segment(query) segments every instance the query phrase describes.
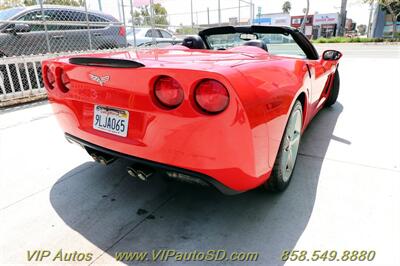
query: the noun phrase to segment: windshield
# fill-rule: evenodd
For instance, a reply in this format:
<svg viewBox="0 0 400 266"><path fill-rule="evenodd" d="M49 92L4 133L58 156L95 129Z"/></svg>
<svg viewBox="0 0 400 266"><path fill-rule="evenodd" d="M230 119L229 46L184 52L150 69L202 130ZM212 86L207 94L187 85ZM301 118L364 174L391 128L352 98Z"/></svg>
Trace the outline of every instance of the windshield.
<svg viewBox="0 0 400 266"><path fill-rule="evenodd" d="M218 34L207 36L207 41L211 49L216 50L223 50L242 45L247 41L254 39L259 40L265 43L267 47L268 53L276 55L284 55L305 58L306 56L304 52L291 36L291 35L279 33L256 33L252 34L232 33L227 34Z"/></svg>
<svg viewBox="0 0 400 266"><path fill-rule="evenodd" d="M0 11L0 20L7 20L18 14L20 12L24 10L24 8L20 7L18 8L14 8L3 10Z"/></svg>

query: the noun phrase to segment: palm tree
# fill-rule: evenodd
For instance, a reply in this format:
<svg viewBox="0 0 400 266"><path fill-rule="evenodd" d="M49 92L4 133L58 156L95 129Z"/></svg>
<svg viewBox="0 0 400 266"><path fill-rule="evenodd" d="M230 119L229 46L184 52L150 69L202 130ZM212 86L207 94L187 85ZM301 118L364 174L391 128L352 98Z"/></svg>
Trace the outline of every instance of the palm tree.
<svg viewBox="0 0 400 266"><path fill-rule="evenodd" d="M285 13L290 13L291 7L291 3L289 1L285 1L282 7L282 11Z"/></svg>

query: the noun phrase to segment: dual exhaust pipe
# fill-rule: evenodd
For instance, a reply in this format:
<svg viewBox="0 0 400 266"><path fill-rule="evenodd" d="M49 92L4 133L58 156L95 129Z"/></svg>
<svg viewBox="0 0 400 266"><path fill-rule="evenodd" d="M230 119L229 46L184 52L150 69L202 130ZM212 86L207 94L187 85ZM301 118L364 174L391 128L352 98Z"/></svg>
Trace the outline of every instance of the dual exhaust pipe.
<svg viewBox="0 0 400 266"><path fill-rule="evenodd" d="M131 176L139 179L142 181L148 181L150 177L154 174L155 170L148 166L139 163L135 163L126 167L127 173ZM208 183L198 178L187 175L181 173L166 171L165 173L169 178L194 184L204 186L208 186ZM97 162L105 166L110 164L116 160L117 158L111 155L105 153L94 151L88 151L91 157Z"/></svg>
<svg viewBox="0 0 400 266"><path fill-rule="evenodd" d="M141 164L132 164L126 168L128 174L133 177L137 178L143 181L147 181L153 174L155 170L151 168ZM111 155L105 153L94 151L88 152L93 159L93 160L105 166L110 164L116 160L117 158Z"/></svg>

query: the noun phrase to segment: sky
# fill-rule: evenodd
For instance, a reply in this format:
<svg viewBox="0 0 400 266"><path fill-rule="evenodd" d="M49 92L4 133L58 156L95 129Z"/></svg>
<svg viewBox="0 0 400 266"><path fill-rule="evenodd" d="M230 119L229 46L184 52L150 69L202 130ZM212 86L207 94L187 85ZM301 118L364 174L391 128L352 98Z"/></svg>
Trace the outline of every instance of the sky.
<svg viewBox="0 0 400 266"><path fill-rule="evenodd" d="M190 25L191 21L190 10L190 0L157 0L166 8L169 15L170 24L178 26L181 24L186 25ZM210 8L210 23L218 23L218 0L193 0L194 23L205 24L208 20L206 8ZM362 3L362 0L348 0L347 7L347 17L352 19L358 24L368 24L369 14L369 5ZM310 0L310 14L319 13L331 13L340 12L341 0ZM261 13L277 13L282 12L282 6L285 0L253 0L255 7L255 13L258 14L258 8L261 7ZM220 0L222 22L227 21L231 17L238 17L239 11L239 0ZM119 13L117 0L102 0L103 11L107 12L119 18L121 11ZM291 0L292 8L290 15L299 15L303 14L302 10L306 5L306 0ZM241 18L249 18L250 10L247 4L242 1ZM90 9L98 9L98 0L88 0ZM124 0L126 17L129 17L129 0Z"/></svg>

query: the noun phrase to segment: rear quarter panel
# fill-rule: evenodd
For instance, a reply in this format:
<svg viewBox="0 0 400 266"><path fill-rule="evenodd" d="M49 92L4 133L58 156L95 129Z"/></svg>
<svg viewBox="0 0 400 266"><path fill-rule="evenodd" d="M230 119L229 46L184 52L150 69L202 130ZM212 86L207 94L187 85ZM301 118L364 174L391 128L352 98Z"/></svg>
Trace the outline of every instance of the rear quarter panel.
<svg viewBox="0 0 400 266"><path fill-rule="evenodd" d="M288 118L293 105L301 93L305 93L305 103L303 107L303 122L311 119L307 116L309 105L309 95L311 87L311 80L308 74L307 67L304 61L300 59L284 58L283 59L271 58L271 60L266 62L257 62L236 66L236 69L240 71L246 81L246 86L237 89L240 98L243 95L247 95L247 100L243 101L245 109L249 111L248 117L253 128L256 128L257 136L264 137L263 130L267 131L268 146L264 149L262 146L254 148L257 150L259 163L265 158L265 163L271 168L273 167L278 150ZM260 139L258 143L263 144ZM266 128L262 128L264 123ZM251 91L252 96L248 95Z"/></svg>

